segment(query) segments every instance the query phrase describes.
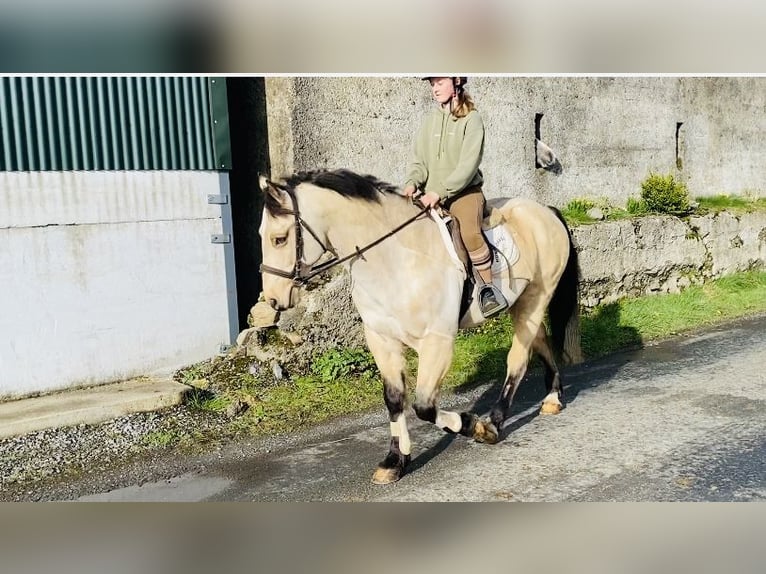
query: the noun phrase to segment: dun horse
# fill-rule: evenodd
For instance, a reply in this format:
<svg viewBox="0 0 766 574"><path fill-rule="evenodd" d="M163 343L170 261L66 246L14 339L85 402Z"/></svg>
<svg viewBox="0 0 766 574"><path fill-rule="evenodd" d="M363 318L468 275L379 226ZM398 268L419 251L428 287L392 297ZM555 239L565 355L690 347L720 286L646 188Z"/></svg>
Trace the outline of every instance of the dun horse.
<svg viewBox="0 0 766 574"><path fill-rule="evenodd" d="M532 350L544 360L547 394L540 410L544 413L558 413L563 406L562 384L553 351L565 361L579 361L578 266L571 236L559 212L531 200L518 198L504 201L497 211L520 249L520 258L500 285L509 302L516 296L509 291L512 278L525 287L511 307L515 332L507 360L507 374L499 396L487 419L468 412L454 412L438 409L437 401L440 384L451 365L454 341L459 328L472 326L484 319L469 312L460 317L464 272L452 260L433 220L391 186L371 177L342 170L299 173L278 184L260 178L266 201L261 226L264 298L276 309L283 310L296 304L300 286L329 266L341 262L347 264L352 278L352 298L362 319L367 342L383 378L384 399L389 414L391 437L389 452L374 472L373 483L384 484L401 478L411 458L411 443L405 417L405 364L403 345L413 348L419 356L413 408L418 417L452 433L458 433L481 442L496 443L517 388L525 374ZM552 348L542 322L548 308ZM320 263L328 252L335 257L330 263Z"/></svg>

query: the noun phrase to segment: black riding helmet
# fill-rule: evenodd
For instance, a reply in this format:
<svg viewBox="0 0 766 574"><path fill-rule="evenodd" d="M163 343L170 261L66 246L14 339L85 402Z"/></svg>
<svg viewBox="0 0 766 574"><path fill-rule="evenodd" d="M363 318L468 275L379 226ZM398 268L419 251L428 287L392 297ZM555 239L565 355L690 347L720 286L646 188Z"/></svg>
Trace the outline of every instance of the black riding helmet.
<svg viewBox="0 0 766 574"><path fill-rule="evenodd" d="M468 80L468 77L452 77L454 83L456 87L464 87ZM430 79L436 76L430 76L426 77L421 77L421 80L426 81L430 81Z"/></svg>

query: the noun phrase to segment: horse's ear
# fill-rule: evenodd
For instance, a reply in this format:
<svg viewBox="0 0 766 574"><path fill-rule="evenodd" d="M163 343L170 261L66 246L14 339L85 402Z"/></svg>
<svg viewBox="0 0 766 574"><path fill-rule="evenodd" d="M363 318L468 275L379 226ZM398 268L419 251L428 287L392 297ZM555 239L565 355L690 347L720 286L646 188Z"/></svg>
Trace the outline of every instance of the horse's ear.
<svg viewBox="0 0 766 574"><path fill-rule="evenodd" d="M277 187L264 175L259 175L259 186L262 192L263 193L272 197L276 202L281 203L285 200L284 193Z"/></svg>

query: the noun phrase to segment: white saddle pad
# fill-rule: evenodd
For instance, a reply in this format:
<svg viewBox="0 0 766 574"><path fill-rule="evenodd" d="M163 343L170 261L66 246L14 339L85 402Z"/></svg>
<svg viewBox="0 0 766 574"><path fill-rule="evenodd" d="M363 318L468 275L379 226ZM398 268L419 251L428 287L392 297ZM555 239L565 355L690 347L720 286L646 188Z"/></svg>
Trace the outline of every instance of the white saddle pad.
<svg viewBox="0 0 766 574"><path fill-rule="evenodd" d="M504 225L498 225L492 228L484 230L485 235L490 243L496 248L493 252L492 273L494 275L506 270L509 266L513 266L518 261L520 254L517 245Z"/></svg>
<svg viewBox="0 0 766 574"><path fill-rule="evenodd" d="M491 245L495 247L493 251L492 275L500 274L518 261L520 254L517 246L511 235L506 229L504 225L497 225L489 229L483 229L484 233ZM449 254L458 269L464 270L464 266L457 254L449 231L445 224L452 219L448 216L442 219L434 210L429 210L429 216L437 223L442 239Z"/></svg>

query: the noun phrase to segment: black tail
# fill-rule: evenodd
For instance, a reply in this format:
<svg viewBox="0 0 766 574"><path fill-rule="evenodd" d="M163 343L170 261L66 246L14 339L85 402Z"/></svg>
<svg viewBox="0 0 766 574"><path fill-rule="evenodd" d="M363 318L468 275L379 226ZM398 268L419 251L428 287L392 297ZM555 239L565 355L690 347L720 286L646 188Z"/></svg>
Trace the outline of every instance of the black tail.
<svg viewBox="0 0 766 574"><path fill-rule="evenodd" d="M559 355L565 363L578 363L582 361L582 355L580 343L579 306L579 269L578 256L573 242L572 235L560 211L554 207L549 206L556 216L562 223L566 229L569 240L569 255L565 268L549 304L548 310L552 341L555 353Z"/></svg>

